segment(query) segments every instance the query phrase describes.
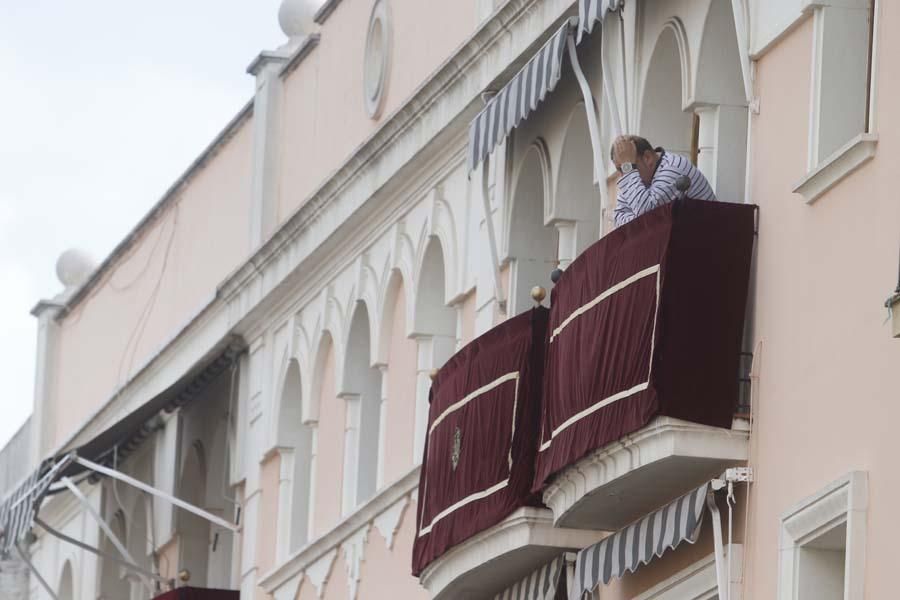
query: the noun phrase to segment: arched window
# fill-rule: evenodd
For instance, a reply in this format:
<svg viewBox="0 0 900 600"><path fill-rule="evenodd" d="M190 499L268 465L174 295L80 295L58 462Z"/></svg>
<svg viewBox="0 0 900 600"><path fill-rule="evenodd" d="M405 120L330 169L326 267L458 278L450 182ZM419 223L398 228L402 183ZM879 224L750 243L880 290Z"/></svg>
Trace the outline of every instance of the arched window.
<svg viewBox="0 0 900 600"><path fill-rule="evenodd" d="M381 372L372 366L370 324L368 312L364 304L360 302L354 311L347 343L347 352L343 373L342 395L346 403L346 425L344 463L344 494L343 505L345 514L372 497L376 491L379 456L380 407L381 391Z"/></svg>
<svg viewBox="0 0 900 600"><path fill-rule="evenodd" d="M289 360L282 388L278 428L279 445L287 449L282 455L281 460L293 462L284 471L290 472L290 476L285 493L280 500L279 520L290 525L288 532L282 532L279 522L279 534L289 533L286 549L292 552L304 546L309 540L309 527L312 485L314 426L305 422L302 409L302 390L300 369L296 359Z"/></svg>
<svg viewBox="0 0 900 600"><path fill-rule="evenodd" d="M186 569L190 572L189 585L199 587L207 586L210 539L210 523L203 518L182 509L178 509L177 517L179 541L179 570ZM187 449L179 485L179 497L189 503L202 508L206 506L207 482L207 464L204 447L198 439Z"/></svg>

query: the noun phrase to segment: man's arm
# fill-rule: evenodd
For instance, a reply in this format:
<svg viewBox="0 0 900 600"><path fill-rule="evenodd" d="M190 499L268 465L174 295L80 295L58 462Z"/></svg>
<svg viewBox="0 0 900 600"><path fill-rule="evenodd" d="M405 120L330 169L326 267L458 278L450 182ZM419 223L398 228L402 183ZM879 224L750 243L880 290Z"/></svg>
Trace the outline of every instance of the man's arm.
<svg viewBox="0 0 900 600"><path fill-rule="evenodd" d="M632 211L628 205L622 202L618 197L614 211L614 221L617 228L634 219L636 215Z"/></svg>
<svg viewBox="0 0 900 600"><path fill-rule="evenodd" d="M675 180L680 174L661 166L648 187L644 185L637 171L633 171L622 177L617 183L618 191L618 198L616 210L617 225L618 223L619 205L626 205L632 216L641 215L661 205L672 201L676 198L678 193L674 185Z"/></svg>

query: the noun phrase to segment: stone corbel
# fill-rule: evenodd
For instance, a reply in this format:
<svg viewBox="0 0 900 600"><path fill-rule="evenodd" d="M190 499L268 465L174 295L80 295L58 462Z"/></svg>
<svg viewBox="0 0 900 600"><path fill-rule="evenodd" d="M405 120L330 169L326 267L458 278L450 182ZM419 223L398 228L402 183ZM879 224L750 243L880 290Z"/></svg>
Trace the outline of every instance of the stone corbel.
<svg viewBox="0 0 900 600"><path fill-rule="evenodd" d="M323 598L324 587L327 582L331 572L333 564L337 556L338 548L333 548L309 566L306 570L306 576L316 589L317 594L317 598Z"/></svg>
<svg viewBox="0 0 900 600"><path fill-rule="evenodd" d="M344 541L341 545L341 549L344 553L345 565L347 572L347 582L349 590L349 600L356 600L359 585L361 565L364 559L365 546L367 541L370 524L367 523L361 528Z"/></svg>
<svg viewBox="0 0 900 600"><path fill-rule="evenodd" d="M405 510L410 500L410 496L405 496L382 513L375 517L374 524L384 539L387 549L392 549L394 538L399 528L400 523Z"/></svg>

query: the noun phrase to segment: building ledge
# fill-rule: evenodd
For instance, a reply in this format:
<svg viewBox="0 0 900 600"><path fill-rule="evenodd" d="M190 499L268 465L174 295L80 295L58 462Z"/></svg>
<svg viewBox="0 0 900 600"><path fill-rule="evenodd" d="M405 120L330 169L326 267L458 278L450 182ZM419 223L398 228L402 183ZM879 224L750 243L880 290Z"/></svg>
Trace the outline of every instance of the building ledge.
<svg viewBox="0 0 900 600"><path fill-rule="evenodd" d="M853 172L875 155L878 138L877 134L865 133L857 136L830 156L819 166L808 174L794 186L793 192L802 195L807 204L811 204L833 187L844 178Z"/></svg>
<svg viewBox="0 0 900 600"><path fill-rule="evenodd" d="M601 540L606 534L594 531L566 529L554 527L552 513L547 509L523 507L495 526L480 533L450 550L430 564L421 574L420 582L433 600L456 598L491 597L567 550L579 550Z"/></svg>
<svg viewBox="0 0 900 600"><path fill-rule="evenodd" d="M312 582L319 587L325 584L337 551L343 543L374 523L378 525L377 518L405 499L418 488L420 469L418 465L401 478L381 490L371 499L345 518L333 528L290 555L275 567L261 576L258 584L267 594L272 594L277 598L294 598L303 575L308 574L314 581L320 573L322 579ZM328 563L325 568L319 568L323 562Z"/></svg>
<svg viewBox="0 0 900 600"><path fill-rule="evenodd" d="M721 473L726 468L744 463L748 458L749 429L746 421L737 418L731 430L697 424L669 417L658 417L646 427L614 443L595 451L560 473L544 492L543 501L552 510L556 526L587 529L617 530Z"/></svg>

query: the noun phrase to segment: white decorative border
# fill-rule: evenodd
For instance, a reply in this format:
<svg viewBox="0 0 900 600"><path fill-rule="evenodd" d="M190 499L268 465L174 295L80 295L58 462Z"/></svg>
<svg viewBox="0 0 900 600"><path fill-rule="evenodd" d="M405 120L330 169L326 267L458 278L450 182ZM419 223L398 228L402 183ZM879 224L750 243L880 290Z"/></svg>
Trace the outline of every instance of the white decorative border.
<svg viewBox="0 0 900 600"><path fill-rule="evenodd" d="M424 525L425 514L423 509L422 520L419 524L419 530L418 537L422 537L430 533L434 525L439 521L472 502L483 499L504 488L508 485L512 469L512 447L515 434L515 424L517 412L520 371L507 373L470 393L444 410L435 420L429 430L429 440L435 428L449 414L461 408L473 400L509 381L515 381L515 388L513 401L512 422L508 460L509 469L507 478L487 488L469 495L453 504L434 516L428 525ZM428 491L428 484L427 469L423 469L423 476L425 480L423 491L423 504ZM427 454L422 466L427 467Z"/></svg>
<svg viewBox="0 0 900 600"><path fill-rule="evenodd" d="M867 473L863 471L854 471L833 482L812 496L804 500L783 514L781 519L779 576L777 598L781 600L793 600L796 584L797 557L802 546L835 526L845 523L847 527L844 576L844 600L864 600L866 529L868 502L868 486Z"/></svg>
<svg viewBox="0 0 900 600"><path fill-rule="evenodd" d="M657 326L660 302L661 280L661 265L657 264L642 270L614 285L571 313L552 333L550 340L551 344L555 339L572 321L614 294L639 281L655 274L656 282L656 304L651 338L650 355L647 380L628 389L621 391L601 400L585 409L571 416L553 430L547 440L542 429L542 441L538 451L542 452L548 449L557 435L570 426L600 409L615 402L647 389L651 380L653 361L653 356L655 349L655 335Z"/></svg>

